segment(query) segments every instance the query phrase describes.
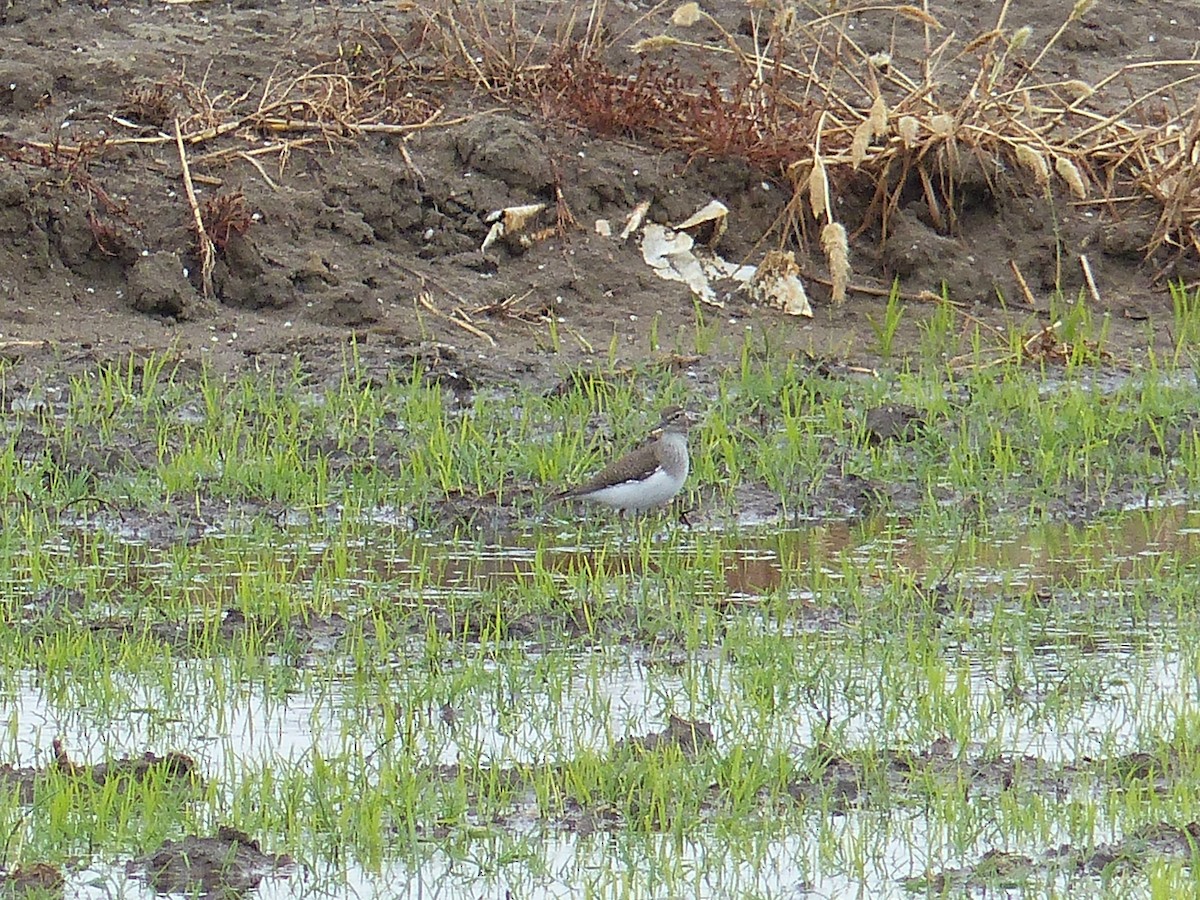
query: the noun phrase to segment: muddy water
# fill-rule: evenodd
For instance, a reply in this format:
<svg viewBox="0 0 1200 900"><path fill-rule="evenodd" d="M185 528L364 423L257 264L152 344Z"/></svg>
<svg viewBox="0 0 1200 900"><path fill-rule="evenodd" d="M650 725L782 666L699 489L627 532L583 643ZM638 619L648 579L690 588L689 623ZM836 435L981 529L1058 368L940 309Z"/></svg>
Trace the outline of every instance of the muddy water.
<svg viewBox="0 0 1200 900"><path fill-rule="evenodd" d="M913 896L887 884L895 871L918 877L910 847L928 840L917 821L898 827L882 826L863 815L851 814L838 827L845 835L845 853L853 853L866 834L876 845L880 863L859 877L807 880L804 875L819 870L818 848L801 834L770 843L751 863L729 860L706 839L680 841L659 835L631 840L612 833L581 838L552 832L527 834L521 844L524 872L507 865L501 872L481 871L480 865L453 861L438 853L419 867L395 864L371 873L356 865L338 866L319 861L289 877L266 878L252 895L264 900L287 900L315 896L352 897L361 900L393 900L398 897L474 900L481 897L519 896L543 900L572 900L580 896L650 898L687 897L714 898L753 896L784 898ZM92 900L116 897L151 900L158 895L118 868L96 866L67 881L67 895ZM667 875L676 881L674 890L653 886Z"/></svg>
<svg viewBox="0 0 1200 900"><path fill-rule="evenodd" d="M977 651L970 632L1001 612L1014 589L1052 594L1098 573L1118 585L1147 559L1161 558L1167 570L1196 557L1200 512L1175 507L1137 512L1085 528L1044 527L1022 535L973 540L965 554L949 539L919 542L891 521L820 525L806 531L742 534L719 554L720 571L694 580L712 593L693 600L736 612L766 596L783 596L825 613L789 624L788 633L800 646L794 676L841 686L813 706L784 696L785 715L756 715L756 664L730 648L686 650L622 645L584 649L532 643L482 655L466 687L443 699L428 696L424 663L392 659L385 665L393 716L419 722L405 750L432 767L471 759L497 767L568 759L585 750L605 751L621 738L654 732L671 712L711 723L717 754L745 744L801 753L819 741L829 720L846 747L925 749L941 737L908 715L924 694L959 691L970 724L968 754L1001 753L1057 767L1140 748L1143 735L1162 734L1194 702L1195 662L1145 621L1136 629L1072 628L1069 615L1038 627L1036 641L995 654ZM267 879L256 891L261 898L311 895L475 897L512 891L516 896L672 896L906 896L902 880L977 859L994 847L984 836L948 851L945 839L923 815L905 807L847 807L834 814L791 812L786 828L766 829L746 847L731 847L714 833L685 839L620 832L576 835L542 819L532 801L473 841L480 866L449 859L430 841L377 871L315 858L291 876ZM40 672L18 672L5 699L6 761L16 765L45 765L51 739L61 735L78 763L145 750L181 750L196 758L206 778L227 789L246 773L267 766L306 773L314 756L368 758L387 740L388 711L356 685L333 642L328 653L275 661L279 679L232 686L229 659L177 659L162 678L121 678L117 697L102 705ZM406 583L435 598L530 579L538 567L571 573L591 550L564 545L535 552L528 539L513 546L412 545L388 535L377 548L366 542L354 550L354 582L331 588L350 599L381 580L403 598ZM962 629L953 624L964 612L948 610L939 687L928 680L930 667L887 656L888 637L857 630L862 611L837 610L837 585L849 568L867 585L900 568L922 584L944 579L980 596L987 611ZM69 877L68 896L152 896L119 867L93 867ZM631 578L653 575L655 552L606 555L604 572ZM232 574L216 540L213 560L195 577L197 597L210 596ZM749 646L780 631L778 621L742 615L737 636ZM166 577L170 568L149 552L136 562L145 578ZM682 536L674 549L685 558L714 536ZM325 545L305 543L294 553L320 556ZM314 566L291 567L301 588ZM826 577L816 592L808 575L819 569ZM1076 680L1086 682L1081 697L1070 693ZM914 682L898 689L883 678Z"/></svg>

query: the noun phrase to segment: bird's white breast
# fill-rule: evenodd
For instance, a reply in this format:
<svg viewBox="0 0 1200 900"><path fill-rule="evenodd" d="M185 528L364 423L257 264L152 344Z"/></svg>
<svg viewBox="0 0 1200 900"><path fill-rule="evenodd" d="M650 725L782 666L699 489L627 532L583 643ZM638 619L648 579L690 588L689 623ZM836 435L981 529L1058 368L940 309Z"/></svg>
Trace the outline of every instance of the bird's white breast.
<svg viewBox="0 0 1200 900"><path fill-rule="evenodd" d="M660 466L645 480L624 482L600 489L587 495L588 500L619 509L641 511L663 505L672 499L679 491L686 477L686 467L682 476L673 476Z"/></svg>

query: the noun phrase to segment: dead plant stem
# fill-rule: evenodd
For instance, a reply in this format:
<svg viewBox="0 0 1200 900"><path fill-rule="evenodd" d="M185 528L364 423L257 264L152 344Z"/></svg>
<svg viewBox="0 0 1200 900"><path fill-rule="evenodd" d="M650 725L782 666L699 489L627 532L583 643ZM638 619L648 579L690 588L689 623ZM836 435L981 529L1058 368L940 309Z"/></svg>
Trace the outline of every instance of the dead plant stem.
<svg viewBox="0 0 1200 900"><path fill-rule="evenodd" d="M197 234L198 252L201 264L201 280L203 296L207 299L213 298L212 276L215 263L215 247L205 228L196 197L183 140L179 119L177 117L174 121L174 133L186 195L192 213L194 226Z"/></svg>

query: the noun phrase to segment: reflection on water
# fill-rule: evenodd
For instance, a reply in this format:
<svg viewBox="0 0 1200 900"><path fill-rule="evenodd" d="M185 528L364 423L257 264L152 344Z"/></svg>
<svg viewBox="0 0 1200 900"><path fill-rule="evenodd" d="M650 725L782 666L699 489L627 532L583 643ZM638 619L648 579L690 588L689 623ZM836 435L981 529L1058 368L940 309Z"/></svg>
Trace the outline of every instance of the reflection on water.
<svg viewBox="0 0 1200 900"><path fill-rule="evenodd" d="M372 873L349 862L332 876L337 890L312 871L266 881L258 896L292 898L333 890L333 896L420 896L457 897L502 896L507 888L524 897L578 896L583 884L600 896L678 897L682 877L688 897L793 896L802 884L815 896L903 897L900 880L920 876L926 858L936 867L976 859L993 847L991 833L981 833L976 844L949 852L942 837L930 845L930 822L902 806L841 810L835 822L793 816L787 829L767 829L751 859L711 832L677 842L665 836L620 834L575 836L539 819L536 807L513 810L506 826L481 840L473 855L489 864L465 865L435 853L436 842L416 848L417 858ZM796 754L816 743L826 713L838 722L848 746L877 746L881 734L888 734L887 747L928 746L916 723L903 715L915 702L902 691L891 700L862 686L839 695L821 711L783 704L782 713L751 722L738 718L753 705L754 675L720 655L700 655L688 662L688 671L642 664L626 650L560 656L554 663L570 675L538 690L538 680L511 661L503 681L521 686L518 694L506 694L489 681L456 697L459 719L444 722L435 710L418 710L426 728L406 751L424 763L478 760L484 765L567 760L584 749L608 750L618 738L660 728L671 708L712 722L717 755L743 745ZM84 705L49 703L30 672L19 694L6 700L11 735L22 764L46 764L53 735L63 735L79 762L127 751L183 749L197 758L206 776L228 791L249 771L309 772L315 750L326 760L371 758L386 741L380 709L365 709L337 682L295 690L280 700L243 685L222 703L197 708L164 697L148 687L131 698L130 714L116 722L93 715ZM1018 757L1029 755L1050 764L1099 757L1176 718L1195 701L1179 658L1106 650L1096 693L1060 714L1044 711L1044 697L1009 698L1004 665L972 664L968 680L970 702L980 718L973 729L979 743ZM75 881L73 897L150 896L116 870L97 880ZM1034 660L1031 682L1057 690L1065 670L1061 660L1046 652ZM822 663L834 681L859 679L864 660L833 652ZM176 678L186 694L212 679L210 661L181 663ZM412 673L395 672L389 693L403 703ZM651 873L670 862L671 888L658 885ZM529 670L546 667L547 659L529 656L523 664ZM614 859L641 872L613 875ZM823 847L811 837L825 832ZM913 696L930 688L914 684Z"/></svg>
<svg viewBox="0 0 1200 900"><path fill-rule="evenodd" d="M1162 734L1194 705L1195 661L1158 640L1047 623L1024 645L983 653L970 634L948 631L931 658L895 650L905 635L840 629L787 632L790 648L778 659L779 625L751 615L730 624L722 645L669 654L637 645L590 649L502 644L474 658L450 653L431 669L415 637L413 652L379 659L369 678L334 650L299 667L280 659L276 684L238 684L230 659L168 660L158 678L119 677L102 704L93 700L91 685L64 684L36 670L18 673L3 699L6 763L46 766L52 738L62 736L76 762L92 762L127 753L181 751L196 757L205 776L227 792L252 770L308 771L316 753L326 760L370 758L386 748L421 765L555 763L588 751L607 753L620 739L660 729L671 712L711 723L718 755L746 745L786 756L799 754L826 736L831 721L845 747L923 749L965 721L974 751L1033 757L1054 767L1138 747L1146 735ZM508 825L472 838L472 864L442 855L435 842L405 851L376 871L317 857L290 878L270 879L256 890L260 899L317 896L555 897L906 896L901 880L976 859L996 845L983 828L974 843L950 845L921 810L890 806L839 810L832 820L794 812L787 827L754 831L753 847L734 846L712 832L684 838L621 832L574 836L539 818L536 808L515 811ZM867 585L898 569L925 583L945 573L974 590L1002 595L1014 585L1069 587L1100 574L1114 585L1160 557L1165 572L1196 558L1200 513L1175 507L1140 512L1087 526L1045 526L1008 540L970 537L970 547L914 539L891 521L824 524L805 531L739 534L715 554L685 533L665 550L634 545L628 552L561 546L435 546L387 539L346 549L354 583L326 586L352 598L355 586L386 584L396 594L493 590L497 585L553 577L654 579L664 551L692 562L690 583L711 606L782 593L807 600L809 576L818 571L834 584L849 568ZM225 595L246 572L215 543L187 586L201 602ZM151 896L118 868L96 867L71 875L68 897ZM329 545L296 543L277 550L298 588L318 577ZM124 585L178 576L163 559L132 554L120 576ZM963 720L929 723L916 713L925 704L944 704ZM1065 836L1050 834L1031 854Z"/></svg>
<svg viewBox="0 0 1200 900"><path fill-rule="evenodd" d="M1200 512L1180 506L1137 511L1086 525L1056 523L1039 525L1019 535L1003 537L913 537L896 520L880 517L860 523L832 522L801 529L744 532L731 537L724 546L723 575L727 591L752 597L777 590L786 577L815 566L837 571L836 560L844 555L857 564L883 572L899 568L930 578L947 573L981 584L1020 572L1023 579L1052 587L1060 583L1074 584L1087 573L1127 574L1138 559L1152 555L1194 559L1200 549ZM550 548L538 556L529 545L449 546L424 572L433 582L455 587L489 588L503 580L528 578L539 566L562 572L576 572L582 559L598 574L640 573L642 563L635 550L625 555L608 553L596 564L595 547Z"/></svg>
<svg viewBox="0 0 1200 900"><path fill-rule="evenodd" d="M1011 587L1075 585L1088 575L1123 577L1150 558L1191 560L1200 555L1200 512L1181 505L1140 509L1084 525L1049 523L1008 535L913 536L903 521L881 516L858 522L823 522L804 529L768 528L729 533L675 531L669 546L686 561L696 543L720 547L719 571L712 571L714 592L719 581L732 597L758 597L786 588L803 594L805 573L817 568L835 579L846 564L864 577L890 575L899 569L927 587L942 579L980 587L995 584ZM388 583L400 591L491 590L506 583L526 582L545 571L566 576L636 576L655 573L661 551L652 537L648 554L642 541L589 545L542 534L511 535L509 543L426 542L408 532L379 531L377 540L350 541L338 551L345 555L346 587ZM247 573L244 559L221 557L221 536L209 536L213 553L187 574L199 601ZM296 584L308 583L319 573L329 549L326 541L309 539L299 529L295 546L279 545L276 560ZM128 588L172 577L172 564L151 548L128 543L119 575ZM49 552L82 555L93 550L62 541ZM30 586L16 571L9 586L19 594Z"/></svg>

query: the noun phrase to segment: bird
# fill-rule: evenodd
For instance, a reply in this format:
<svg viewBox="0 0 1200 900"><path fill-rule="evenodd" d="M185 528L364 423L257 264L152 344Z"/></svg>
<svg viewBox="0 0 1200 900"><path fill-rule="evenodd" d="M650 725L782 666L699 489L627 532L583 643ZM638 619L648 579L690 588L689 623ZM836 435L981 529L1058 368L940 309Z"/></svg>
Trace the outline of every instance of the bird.
<svg viewBox="0 0 1200 900"><path fill-rule="evenodd" d="M611 463L584 483L554 495L553 500L579 499L618 509L622 514L626 511L641 512L667 504L681 491L689 472L687 434L690 423L688 412L679 406L668 406L662 411L660 423L651 431L649 440Z"/></svg>

